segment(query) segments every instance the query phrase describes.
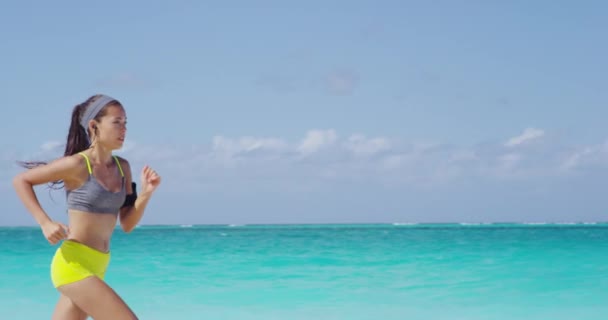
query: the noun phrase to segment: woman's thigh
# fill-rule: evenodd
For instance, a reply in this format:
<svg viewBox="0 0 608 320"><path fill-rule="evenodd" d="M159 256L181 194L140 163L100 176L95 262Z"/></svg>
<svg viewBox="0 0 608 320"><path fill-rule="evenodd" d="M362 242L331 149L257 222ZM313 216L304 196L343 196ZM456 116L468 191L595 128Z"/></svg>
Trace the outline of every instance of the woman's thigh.
<svg viewBox="0 0 608 320"><path fill-rule="evenodd" d="M138 318L118 294L102 280L95 276L91 276L79 281L61 286L57 288L62 294L66 296L82 310L96 320L133 320Z"/></svg>

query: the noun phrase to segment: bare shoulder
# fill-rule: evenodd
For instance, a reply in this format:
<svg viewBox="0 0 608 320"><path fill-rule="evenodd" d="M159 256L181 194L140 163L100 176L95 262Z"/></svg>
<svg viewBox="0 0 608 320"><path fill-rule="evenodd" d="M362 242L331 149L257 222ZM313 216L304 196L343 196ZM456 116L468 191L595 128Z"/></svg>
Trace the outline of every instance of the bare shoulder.
<svg viewBox="0 0 608 320"><path fill-rule="evenodd" d="M78 178L83 169L86 170L86 165L83 166L84 161L82 157L77 155L71 155L58 158L46 164L25 171L17 176L35 185L47 183L54 181L62 181L67 182Z"/></svg>
<svg viewBox="0 0 608 320"><path fill-rule="evenodd" d="M130 164L128 160L120 156L116 156L120 164L123 169L130 169Z"/></svg>
<svg viewBox="0 0 608 320"><path fill-rule="evenodd" d="M40 169L45 169L52 172L58 171L61 172L73 172L77 173L78 171L86 166L84 158L81 156L76 154L76 155L63 156L50 162L44 166L41 166Z"/></svg>
<svg viewBox="0 0 608 320"><path fill-rule="evenodd" d="M130 164L128 160L120 156L116 156L125 175L130 176L131 174L131 169Z"/></svg>

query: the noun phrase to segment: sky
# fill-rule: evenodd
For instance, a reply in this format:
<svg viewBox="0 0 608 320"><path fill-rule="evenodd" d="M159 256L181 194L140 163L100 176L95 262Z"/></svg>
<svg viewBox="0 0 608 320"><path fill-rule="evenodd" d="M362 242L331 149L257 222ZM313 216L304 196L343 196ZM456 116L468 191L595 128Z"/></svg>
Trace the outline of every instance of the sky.
<svg viewBox="0 0 608 320"><path fill-rule="evenodd" d="M72 108L97 92L112 95L124 104L129 122L126 146L115 153L129 159L137 181L143 165L150 164L164 179L149 205L141 224L379 223L452 222L590 222L607 220L608 160L608 91L606 85L608 42L602 40L608 31L607 4L601 1L386 1L184 1L158 2L143 1L63 2L5 1L0 7L0 83L4 114L0 128L0 225L32 225L36 223L19 201L11 185L12 177L21 171L15 160L50 160L62 156ZM64 190L50 191L43 185L36 187L39 200L53 220L67 221Z"/></svg>

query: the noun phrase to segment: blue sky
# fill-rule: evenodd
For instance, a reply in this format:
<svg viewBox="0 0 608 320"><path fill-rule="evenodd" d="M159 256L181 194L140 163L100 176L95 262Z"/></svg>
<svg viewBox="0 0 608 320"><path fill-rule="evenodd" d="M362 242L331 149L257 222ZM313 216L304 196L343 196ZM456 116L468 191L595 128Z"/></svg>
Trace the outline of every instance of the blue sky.
<svg viewBox="0 0 608 320"><path fill-rule="evenodd" d="M49 160L61 154L72 107L96 92L114 96L125 104L129 121L127 144L119 153L129 159L136 173L147 163L156 168L165 179L142 222L147 224L383 222L604 221L608 207L603 194L607 187L608 141L606 84L608 45L602 40L608 30L604 2L528 1L299 1L176 1L158 4L148 2L58 3L22 1L2 5L0 16L1 85L5 115L0 131L0 200L3 205L0 225L28 225L34 222L16 198L9 181L19 170L13 161L25 159ZM54 219L66 221L63 192L38 187L40 200Z"/></svg>

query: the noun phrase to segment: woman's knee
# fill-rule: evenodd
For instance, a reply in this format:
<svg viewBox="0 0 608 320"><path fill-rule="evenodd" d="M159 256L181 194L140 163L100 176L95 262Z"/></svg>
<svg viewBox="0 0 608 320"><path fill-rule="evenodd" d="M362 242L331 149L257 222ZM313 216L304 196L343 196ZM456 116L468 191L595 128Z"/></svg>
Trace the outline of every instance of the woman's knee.
<svg viewBox="0 0 608 320"><path fill-rule="evenodd" d="M68 297L62 294L59 299L52 317L53 320L86 320L87 314L81 309Z"/></svg>

